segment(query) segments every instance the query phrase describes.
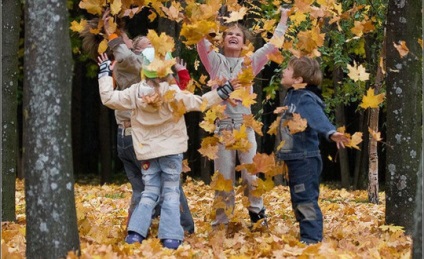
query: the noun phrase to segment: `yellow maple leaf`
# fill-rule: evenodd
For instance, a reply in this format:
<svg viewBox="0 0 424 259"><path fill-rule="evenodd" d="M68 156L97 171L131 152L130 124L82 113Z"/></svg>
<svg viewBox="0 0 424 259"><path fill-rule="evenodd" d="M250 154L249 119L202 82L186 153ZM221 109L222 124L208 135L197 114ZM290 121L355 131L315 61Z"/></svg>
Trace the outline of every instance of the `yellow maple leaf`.
<svg viewBox="0 0 424 259"><path fill-rule="evenodd" d="M176 90L168 90L162 95L162 99L165 103L169 103L175 100L175 98Z"/></svg>
<svg viewBox="0 0 424 259"><path fill-rule="evenodd" d="M262 173L267 174L275 165L275 158L274 154L271 154L269 155L265 153L258 153L254 156L253 161L253 162L256 166L256 170L258 170L254 173Z"/></svg>
<svg viewBox="0 0 424 259"><path fill-rule="evenodd" d="M178 100L178 101L171 102L170 105L172 109L172 113L173 115L174 121L178 121L187 111L183 101L182 100Z"/></svg>
<svg viewBox="0 0 424 259"><path fill-rule="evenodd" d="M369 126L368 130L373 139L377 141L382 141L381 134L381 132L377 132L372 129Z"/></svg>
<svg viewBox="0 0 424 259"><path fill-rule="evenodd" d="M110 10L112 15L116 15L120 12L122 7L122 3L121 0L114 0L110 5Z"/></svg>
<svg viewBox="0 0 424 259"><path fill-rule="evenodd" d="M74 21L71 22L71 24L70 28L72 31L80 33L80 32L84 30L84 29L87 25L87 20L83 19L80 22Z"/></svg>
<svg viewBox="0 0 424 259"><path fill-rule="evenodd" d="M254 75L253 70L251 66L249 66L241 71L237 76L238 82L239 83L244 87L250 87L255 76Z"/></svg>
<svg viewBox="0 0 424 259"><path fill-rule="evenodd" d="M320 28L318 27L313 27L311 30L307 31L300 31L297 36L298 38L297 48L300 50L304 51L306 54L310 54L317 50L317 48L323 46L324 43L325 33L320 33Z"/></svg>
<svg viewBox="0 0 424 259"><path fill-rule="evenodd" d="M253 191L252 189L252 195L256 197L260 197L267 192L273 189L275 185L273 180L272 177L267 177L265 180L265 181L259 178L256 179L256 185L254 189Z"/></svg>
<svg viewBox="0 0 424 259"><path fill-rule="evenodd" d="M163 32L159 35L153 30L149 30L147 36L155 50L155 58L158 57L163 60L166 55L174 50L175 44L174 38L170 36Z"/></svg>
<svg viewBox="0 0 424 259"><path fill-rule="evenodd" d="M267 57L269 60L278 64L282 64L284 60L284 58L280 51L276 51L272 52L273 53L267 55Z"/></svg>
<svg viewBox="0 0 424 259"><path fill-rule="evenodd" d="M406 43L405 41L401 41L399 42L400 44L393 43L394 47L398 50L399 53L401 58L405 57L409 52L409 50L407 46L406 47Z"/></svg>
<svg viewBox="0 0 424 259"><path fill-rule="evenodd" d="M290 134L295 134L299 132L303 132L306 129L307 125L307 120L303 118L301 118L300 114L296 113L293 113L293 117L291 119L287 120L284 126L286 126L289 128Z"/></svg>
<svg viewBox="0 0 424 259"><path fill-rule="evenodd" d="M268 132L267 130L267 134L272 135L276 135L277 131L278 128L281 120L281 116L280 116L275 119L277 120L274 120L270 126Z"/></svg>
<svg viewBox="0 0 424 259"><path fill-rule="evenodd" d="M201 39L207 35L212 31L218 31L219 26L218 25L215 21L201 20L193 23L183 23L181 29L180 36L182 36L184 40L183 40L186 45L193 45L198 43Z"/></svg>
<svg viewBox="0 0 424 259"><path fill-rule="evenodd" d="M374 89L373 88L369 88L367 91L367 94L363 96L361 104L359 106L363 108L363 109L372 108L378 108L380 104L384 101L385 94L383 93L375 95L374 93Z"/></svg>
<svg viewBox="0 0 424 259"><path fill-rule="evenodd" d="M107 50L108 46L107 43L109 42L105 39L101 41L98 47L98 53L101 54L105 52Z"/></svg>
<svg viewBox="0 0 424 259"><path fill-rule="evenodd" d="M351 32L355 35L359 37L361 37L363 34L364 27L362 23L362 21L354 21L354 26L355 27L351 28Z"/></svg>
<svg viewBox="0 0 424 259"><path fill-rule="evenodd" d="M79 8L84 9L89 13L95 15L102 15L103 9L104 0L83 0L79 2Z"/></svg>
<svg viewBox="0 0 424 259"><path fill-rule="evenodd" d="M183 20L184 16L182 13L180 13L183 9L180 2L172 1L171 6L168 8L164 6L161 7L162 11L166 14L168 19L174 21L179 22Z"/></svg>
<svg viewBox="0 0 424 259"><path fill-rule="evenodd" d="M359 81L365 81L369 80L369 73L366 72L364 67L361 65L357 66L356 61L354 61L354 66L347 64L347 67L349 71L348 75L354 82Z"/></svg>
<svg viewBox="0 0 424 259"><path fill-rule="evenodd" d="M349 140L349 143L344 145L347 147L354 148L360 150L360 149L357 145L361 143L362 141L362 132L357 132L353 134Z"/></svg>
<svg viewBox="0 0 424 259"><path fill-rule="evenodd" d="M250 93L250 91L248 87L243 87L234 91L230 94L230 98L238 100L241 100L243 106L248 107L253 104L257 102L256 101L255 99L257 95L256 93Z"/></svg>
<svg viewBox="0 0 424 259"><path fill-rule="evenodd" d="M215 190L216 191L224 191L228 192L233 190L233 183L231 179L225 179L223 175L220 172L216 171L212 177L212 180L210 184L211 189Z"/></svg>
<svg viewBox="0 0 424 259"><path fill-rule="evenodd" d="M247 127L251 127L258 135L263 136L262 130L263 124L263 123L258 121L254 119L253 114L249 114L247 115L243 115L243 124L247 126Z"/></svg>
<svg viewBox="0 0 424 259"><path fill-rule="evenodd" d="M228 23L235 22L239 20L243 20L243 19L246 14L248 10L246 7L241 7L239 11L233 11L231 12L229 17L223 17L223 18L227 24Z"/></svg>
<svg viewBox="0 0 424 259"><path fill-rule="evenodd" d="M211 137L206 137L202 139L201 146L199 150L198 148L199 153L211 160L213 160L217 158L218 147L219 139L213 136Z"/></svg>

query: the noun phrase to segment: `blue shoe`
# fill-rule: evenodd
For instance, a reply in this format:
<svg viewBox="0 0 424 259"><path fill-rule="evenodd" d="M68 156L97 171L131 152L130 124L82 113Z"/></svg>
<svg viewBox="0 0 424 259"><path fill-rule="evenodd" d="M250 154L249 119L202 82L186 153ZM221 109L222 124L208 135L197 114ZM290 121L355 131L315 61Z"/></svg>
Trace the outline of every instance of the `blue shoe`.
<svg viewBox="0 0 424 259"><path fill-rule="evenodd" d="M138 242L138 243L142 243L142 242L145 238L139 234L135 232L131 231L129 231L127 237L126 235L125 242L128 244L132 244Z"/></svg>
<svg viewBox="0 0 424 259"><path fill-rule="evenodd" d="M173 239L164 239L163 238L162 243L165 248L173 249L177 249L180 246L182 242L181 240Z"/></svg>

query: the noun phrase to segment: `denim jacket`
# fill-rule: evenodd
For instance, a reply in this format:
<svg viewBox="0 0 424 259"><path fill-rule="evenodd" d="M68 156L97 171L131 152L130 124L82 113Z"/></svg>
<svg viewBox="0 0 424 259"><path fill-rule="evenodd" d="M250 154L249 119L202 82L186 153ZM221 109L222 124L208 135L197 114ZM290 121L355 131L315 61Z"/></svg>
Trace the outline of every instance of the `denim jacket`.
<svg viewBox="0 0 424 259"><path fill-rule="evenodd" d="M304 89L300 89L294 90L293 88L289 89L282 105L289 107L282 115L278 130L281 141L285 141L283 147L276 151L277 160L292 160L320 156L319 143L320 137L324 137L330 141L329 137L336 131L335 127L329 120L324 111L325 104L323 102L314 91L318 90L317 86L308 86ZM292 118L294 113L298 114L307 121L307 126L304 131L293 134L290 133L288 128L285 123Z"/></svg>

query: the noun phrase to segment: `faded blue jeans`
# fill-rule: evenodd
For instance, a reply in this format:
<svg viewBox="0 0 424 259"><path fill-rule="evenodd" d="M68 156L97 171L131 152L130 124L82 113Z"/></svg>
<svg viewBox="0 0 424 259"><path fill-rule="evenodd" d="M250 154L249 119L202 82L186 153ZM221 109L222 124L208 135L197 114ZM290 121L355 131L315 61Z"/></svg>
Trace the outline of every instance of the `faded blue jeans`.
<svg viewBox="0 0 424 259"><path fill-rule="evenodd" d="M299 223L300 229L300 241L303 241L307 243L316 243L322 241L323 235L323 216L320 208L318 204L319 192L319 181L322 168L322 160L320 156L318 157L312 157L295 160L285 160L289 174L289 183L292 206L296 219Z"/></svg>
<svg viewBox="0 0 424 259"><path fill-rule="evenodd" d="M161 199L161 194L163 199L161 207L158 236L159 239L172 239L183 240L184 236L184 231L180 223L180 176L182 169L182 164L183 154L171 155L148 160L142 161L142 173L145 186L140 202L134 211L130 219L128 230L136 232L146 238L151 224L153 210Z"/></svg>
<svg viewBox="0 0 424 259"><path fill-rule="evenodd" d="M137 159L134 151L132 137L130 134L126 135L125 136L123 128L119 127L117 133L117 146L118 156L122 162L124 167L125 172L129 181L131 185L132 191L132 195L130 205L128 212L129 214L129 218L140 201L141 197L141 194L144 190L144 184L142 179L141 170L141 163ZM181 216L181 224L185 230L189 233L194 233L194 221L191 214L187 201L187 200L180 183L180 194ZM160 204L154 209L160 211Z"/></svg>

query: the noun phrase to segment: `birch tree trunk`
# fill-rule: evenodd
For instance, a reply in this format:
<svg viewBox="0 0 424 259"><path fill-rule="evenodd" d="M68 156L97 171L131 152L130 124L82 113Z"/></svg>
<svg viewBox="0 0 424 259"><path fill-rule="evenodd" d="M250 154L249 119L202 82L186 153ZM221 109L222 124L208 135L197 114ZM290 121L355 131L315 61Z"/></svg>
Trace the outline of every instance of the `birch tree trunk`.
<svg viewBox="0 0 424 259"><path fill-rule="evenodd" d="M66 0L27 0L25 7L25 40L24 77L24 163L26 214L26 258L64 259L69 251L79 250L79 240L76 216L71 141L71 110L72 62L67 4Z"/></svg>

